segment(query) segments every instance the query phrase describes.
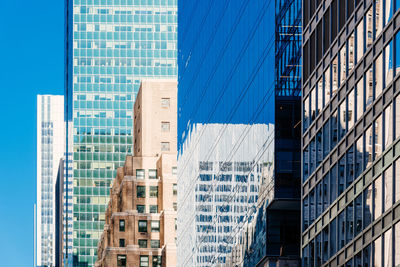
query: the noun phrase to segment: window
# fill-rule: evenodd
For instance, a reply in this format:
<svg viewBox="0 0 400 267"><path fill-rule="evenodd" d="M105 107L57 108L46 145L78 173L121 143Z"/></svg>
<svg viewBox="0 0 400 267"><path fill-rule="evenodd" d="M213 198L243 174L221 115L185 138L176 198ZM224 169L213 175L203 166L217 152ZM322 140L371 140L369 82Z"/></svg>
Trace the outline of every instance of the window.
<svg viewBox="0 0 400 267"><path fill-rule="evenodd" d="M170 143L168 142L161 142L161 151L170 151Z"/></svg>
<svg viewBox="0 0 400 267"><path fill-rule="evenodd" d="M303 131L306 131L308 129L310 122L310 112L309 101L309 97L308 97L304 100L303 107L303 124L304 128Z"/></svg>
<svg viewBox="0 0 400 267"><path fill-rule="evenodd" d="M174 211L177 211L177 203L175 202L173 202L173 207Z"/></svg>
<svg viewBox="0 0 400 267"><path fill-rule="evenodd" d="M147 240L145 239L139 239L138 242L139 248L147 248Z"/></svg>
<svg viewBox="0 0 400 267"><path fill-rule="evenodd" d="M125 230L125 220L119 220L119 230L120 232L124 232Z"/></svg>
<svg viewBox="0 0 400 267"><path fill-rule="evenodd" d="M354 42L355 36L354 38L354 33L353 31L349 38L348 43L348 72L351 73L349 72L353 69L355 61L355 49Z"/></svg>
<svg viewBox="0 0 400 267"><path fill-rule="evenodd" d="M394 243L393 243L395 247L394 248L395 254L394 256L395 266L399 266L400 262L400 222L397 222L394 226L394 235L395 233L394 239Z"/></svg>
<svg viewBox="0 0 400 267"><path fill-rule="evenodd" d="M375 6L375 20L376 34L376 38L382 31L384 22L383 17L384 12L383 7L383 0L377 0Z"/></svg>
<svg viewBox="0 0 400 267"><path fill-rule="evenodd" d="M159 232L160 230L160 221L156 220L158 221L151 221L151 232Z"/></svg>
<svg viewBox="0 0 400 267"><path fill-rule="evenodd" d="M158 213L158 205L150 205L150 213Z"/></svg>
<svg viewBox="0 0 400 267"><path fill-rule="evenodd" d="M172 167L172 173L173 175L177 175L177 167Z"/></svg>
<svg viewBox="0 0 400 267"><path fill-rule="evenodd" d="M388 148L392 142L393 138L393 111L392 104L391 104L385 109L384 114L384 149Z"/></svg>
<svg viewBox="0 0 400 267"><path fill-rule="evenodd" d="M375 121L374 125L375 137L375 155L374 160L382 154L383 147L382 145L383 139L383 134L382 119L382 115L380 115Z"/></svg>
<svg viewBox="0 0 400 267"><path fill-rule="evenodd" d="M374 77L375 95L375 99L382 93L383 85L383 72L382 67L383 69L382 62L382 54L380 54L374 63L375 68Z"/></svg>
<svg viewBox="0 0 400 267"><path fill-rule="evenodd" d="M363 228L365 228L371 223L372 215L372 185L369 186L369 187L364 190L363 197L363 202L364 214L363 218L364 222Z"/></svg>
<svg viewBox="0 0 400 267"><path fill-rule="evenodd" d="M393 78L393 60L392 45L393 41L391 41L385 48L384 52L385 54L384 66L385 74L385 86L388 86L392 80Z"/></svg>
<svg viewBox="0 0 400 267"><path fill-rule="evenodd" d="M373 77L372 65L367 72L366 75L366 89L365 94L366 92L365 101L365 109L367 109L370 104L371 106L373 99L373 81L372 77Z"/></svg>
<svg viewBox="0 0 400 267"><path fill-rule="evenodd" d="M160 248L160 240L151 240L150 242L151 248Z"/></svg>
<svg viewBox="0 0 400 267"><path fill-rule="evenodd" d="M384 179L383 183L384 187L384 192L383 197L384 195L383 202L384 206L383 211L387 211L388 209L392 207L393 199L393 170L391 166L389 168L384 171Z"/></svg>
<svg viewBox="0 0 400 267"><path fill-rule="evenodd" d="M381 216L382 212L382 176L379 176L374 182L374 220Z"/></svg>
<svg viewBox="0 0 400 267"><path fill-rule="evenodd" d="M318 82L316 87L317 91L317 114L318 116L321 112L323 103L322 98L323 100L323 91L322 93L323 87L323 82L321 77L320 80Z"/></svg>
<svg viewBox="0 0 400 267"><path fill-rule="evenodd" d="M145 232L146 234L147 230L147 221L145 220L139 220L138 223L138 231L141 232Z"/></svg>
<svg viewBox="0 0 400 267"><path fill-rule="evenodd" d="M137 209L138 213L145 213L145 205L137 205Z"/></svg>
<svg viewBox="0 0 400 267"><path fill-rule="evenodd" d="M162 259L161 261L162 257L163 256L153 256L153 260L152 267L161 267Z"/></svg>
<svg viewBox="0 0 400 267"><path fill-rule="evenodd" d="M117 255L117 267L126 267L126 255Z"/></svg>
<svg viewBox="0 0 400 267"><path fill-rule="evenodd" d="M149 179L157 179L157 170L155 169L149 169Z"/></svg>
<svg viewBox="0 0 400 267"><path fill-rule="evenodd" d="M164 108L169 108L170 106L170 98L162 98L161 101L161 107Z"/></svg>
<svg viewBox="0 0 400 267"><path fill-rule="evenodd" d="M386 231L383 236L384 245L383 252L384 250L383 260L384 262L382 266L391 266L392 264L392 229L390 229Z"/></svg>
<svg viewBox="0 0 400 267"><path fill-rule="evenodd" d="M146 194L145 191L146 191L146 187L144 186L137 186L137 197L140 198L145 198Z"/></svg>
<svg viewBox="0 0 400 267"><path fill-rule="evenodd" d="M119 239L119 247L125 247L125 239Z"/></svg>
<svg viewBox="0 0 400 267"><path fill-rule="evenodd" d="M149 256L145 256L141 255L140 258L140 267L148 267L149 265Z"/></svg>
<svg viewBox="0 0 400 267"><path fill-rule="evenodd" d="M143 169L136 169L136 178L139 179L145 179L145 170Z"/></svg>
<svg viewBox="0 0 400 267"><path fill-rule="evenodd" d="M174 196L177 195L177 184L173 184L173 194Z"/></svg>
<svg viewBox="0 0 400 267"><path fill-rule="evenodd" d="M381 237L379 237L373 242L374 248L374 266L378 267L379 266L383 266L382 263L382 241Z"/></svg>
<svg viewBox="0 0 400 267"><path fill-rule="evenodd" d="M363 115L364 107L364 93L363 82L363 78L361 78L357 84L356 87L356 108L357 106L356 120L357 120Z"/></svg>
<svg viewBox="0 0 400 267"><path fill-rule="evenodd" d="M356 44L357 46L356 57L358 63L362 57L364 53L364 29L363 20L361 20L356 29L357 33L356 34Z"/></svg>
<svg viewBox="0 0 400 267"><path fill-rule="evenodd" d="M164 132L169 132L170 130L170 122L161 122L161 131Z"/></svg>
<svg viewBox="0 0 400 267"><path fill-rule="evenodd" d="M158 186L150 186L150 197L158 197Z"/></svg>
<svg viewBox="0 0 400 267"><path fill-rule="evenodd" d="M342 84L345 80L347 76L346 56L346 45L344 45L341 49L339 53L340 55L340 84Z"/></svg>
<svg viewBox="0 0 400 267"><path fill-rule="evenodd" d="M394 201L396 202L400 200L400 159L398 159L394 162L395 174L395 199Z"/></svg>
<svg viewBox="0 0 400 267"><path fill-rule="evenodd" d="M350 129L353 127L354 123L354 116L355 112L354 105L355 100L354 95L354 90L351 90L351 91L348 96L348 108L347 113L348 129Z"/></svg>

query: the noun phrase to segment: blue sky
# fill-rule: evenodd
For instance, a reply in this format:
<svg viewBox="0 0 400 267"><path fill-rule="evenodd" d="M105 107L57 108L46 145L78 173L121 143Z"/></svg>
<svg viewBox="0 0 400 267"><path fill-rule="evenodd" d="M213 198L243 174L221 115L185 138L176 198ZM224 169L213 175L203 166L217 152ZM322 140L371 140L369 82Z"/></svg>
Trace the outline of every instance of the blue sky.
<svg viewBox="0 0 400 267"><path fill-rule="evenodd" d="M0 193L0 257L2 266L24 267L33 266L33 206L35 201L36 157L36 94L63 94L63 45L64 25L63 0L54 1L46 0L39 1L25 0L4 0L2 4L2 13L0 17L0 119L1 123L0 134L0 176L1 180Z"/></svg>

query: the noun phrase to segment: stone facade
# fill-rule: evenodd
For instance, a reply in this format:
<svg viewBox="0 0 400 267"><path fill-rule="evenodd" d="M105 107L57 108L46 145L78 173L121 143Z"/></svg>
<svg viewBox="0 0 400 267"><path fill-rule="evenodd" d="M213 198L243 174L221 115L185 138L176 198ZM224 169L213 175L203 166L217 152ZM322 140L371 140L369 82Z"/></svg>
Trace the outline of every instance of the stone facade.
<svg viewBox="0 0 400 267"><path fill-rule="evenodd" d="M176 230L175 226L177 197L176 193L176 162L177 154L176 149L177 115L177 83L173 80L144 80L141 85L134 107L135 118L134 123L134 156L127 156L124 167L119 168L110 193L110 201L105 216L105 224L104 231L98 243L98 258L95 265L97 267L126 266L130 267L143 266L176 266Z"/></svg>

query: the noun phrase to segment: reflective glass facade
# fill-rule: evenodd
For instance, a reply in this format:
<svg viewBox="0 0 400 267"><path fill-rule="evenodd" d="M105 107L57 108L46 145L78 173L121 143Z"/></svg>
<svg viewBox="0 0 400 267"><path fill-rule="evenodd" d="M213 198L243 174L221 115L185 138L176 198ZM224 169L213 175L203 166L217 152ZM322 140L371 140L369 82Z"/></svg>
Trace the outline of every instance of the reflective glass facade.
<svg viewBox="0 0 400 267"><path fill-rule="evenodd" d="M348 0L335 0L324 6L320 1L304 1L303 56L304 65L303 84L302 196L302 257L304 266L340 265L351 266L398 266L400 242L394 233L400 218L400 198L396 197L400 187L398 138L400 134L400 102L398 79L400 60L397 56L400 45L400 32L394 23L395 17L399 18L400 1L387 0L372 1Z"/></svg>
<svg viewBox="0 0 400 267"><path fill-rule="evenodd" d="M176 52L177 28L177 0L66 0L66 7L66 62L67 66L66 73L66 118L69 122L68 131L72 138L67 145L68 155L72 155L71 166L67 175L73 189L71 202L73 203L71 237L74 266L92 266L96 258L97 241L104 227L104 214L108 201L109 189L117 168L123 165L126 154L131 153L132 145L133 116L133 104L138 91L141 78L145 77L158 78L177 77Z"/></svg>
<svg viewBox="0 0 400 267"><path fill-rule="evenodd" d="M177 226L178 266L202 266L229 265L235 248L241 246L249 258L236 264L240 266L253 266L267 255L282 255L299 259L299 233L296 228L300 221L299 203L300 199L300 91L301 17L300 1L181 1L178 5L179 26L178 41L179 48L178 63L179 67L178 84L178 217ZM240 241L249 224L255 225L248 243L244 244ZM279 254L283 242L284 252ZM284 205L288 210L282 211Z"/></svg>

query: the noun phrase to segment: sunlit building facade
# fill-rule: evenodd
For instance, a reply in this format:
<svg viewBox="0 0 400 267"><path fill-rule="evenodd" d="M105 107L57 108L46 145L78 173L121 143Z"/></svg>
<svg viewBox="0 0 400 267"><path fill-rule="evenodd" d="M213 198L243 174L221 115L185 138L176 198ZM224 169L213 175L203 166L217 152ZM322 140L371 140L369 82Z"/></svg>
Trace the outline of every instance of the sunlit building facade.
<svg viewBox="0 0 400 267"><path fill-rule="evenodd" d="M399 68L400 62L400 34L397 22L400 18L400 2L388 0L371 1L349 0L335 0L328 2L304 0L303 25L303 87L302 182L302 266L398 266L400 262L400 168L399 150L400 124Z"/></svg>
<svg viewBox="0 0 400 267"><path fill-rule="evenodd" d="M301 36L301 1L182 1L178 3L179 28L178 39L179 50L178 107L178 223L177 233L178 266L264 266L273 266L278 263L299 266L300 236L300 190L301 80L300 76ZM242 243L244 235L247 241ZM250 225L253 231L248 231Z"/></svg>
<svg viewBox="0 0 400 267"><path fill-rule="evenodd" d="M104 215L108 201L109 190L117 168L123 165L126 155L132 153L133 139L133 104L142 78L175 78L177 74L176 53L177 25L177 0L68 0L65 2L66 18L66 70L65 74L66 118L71 139L67 144L67 161L72 167L67 169L66 177L72 188L72 212L72 228L66 242L72 240L73 244L66 253L72 256L74 266L91 266L95 263L97 242L104 227Z"/></svg>
<svg viewBox="0 0 400 267"><path fill-rule="evenodd" d="M56 184L59 168L59 163L63 156L65 139L64 134L64 97L61 95L37 95L37 182L36 186L37 192L36 209L36 239L35 252L36 266L55 266L56 258L56 190Z"/></svg>

